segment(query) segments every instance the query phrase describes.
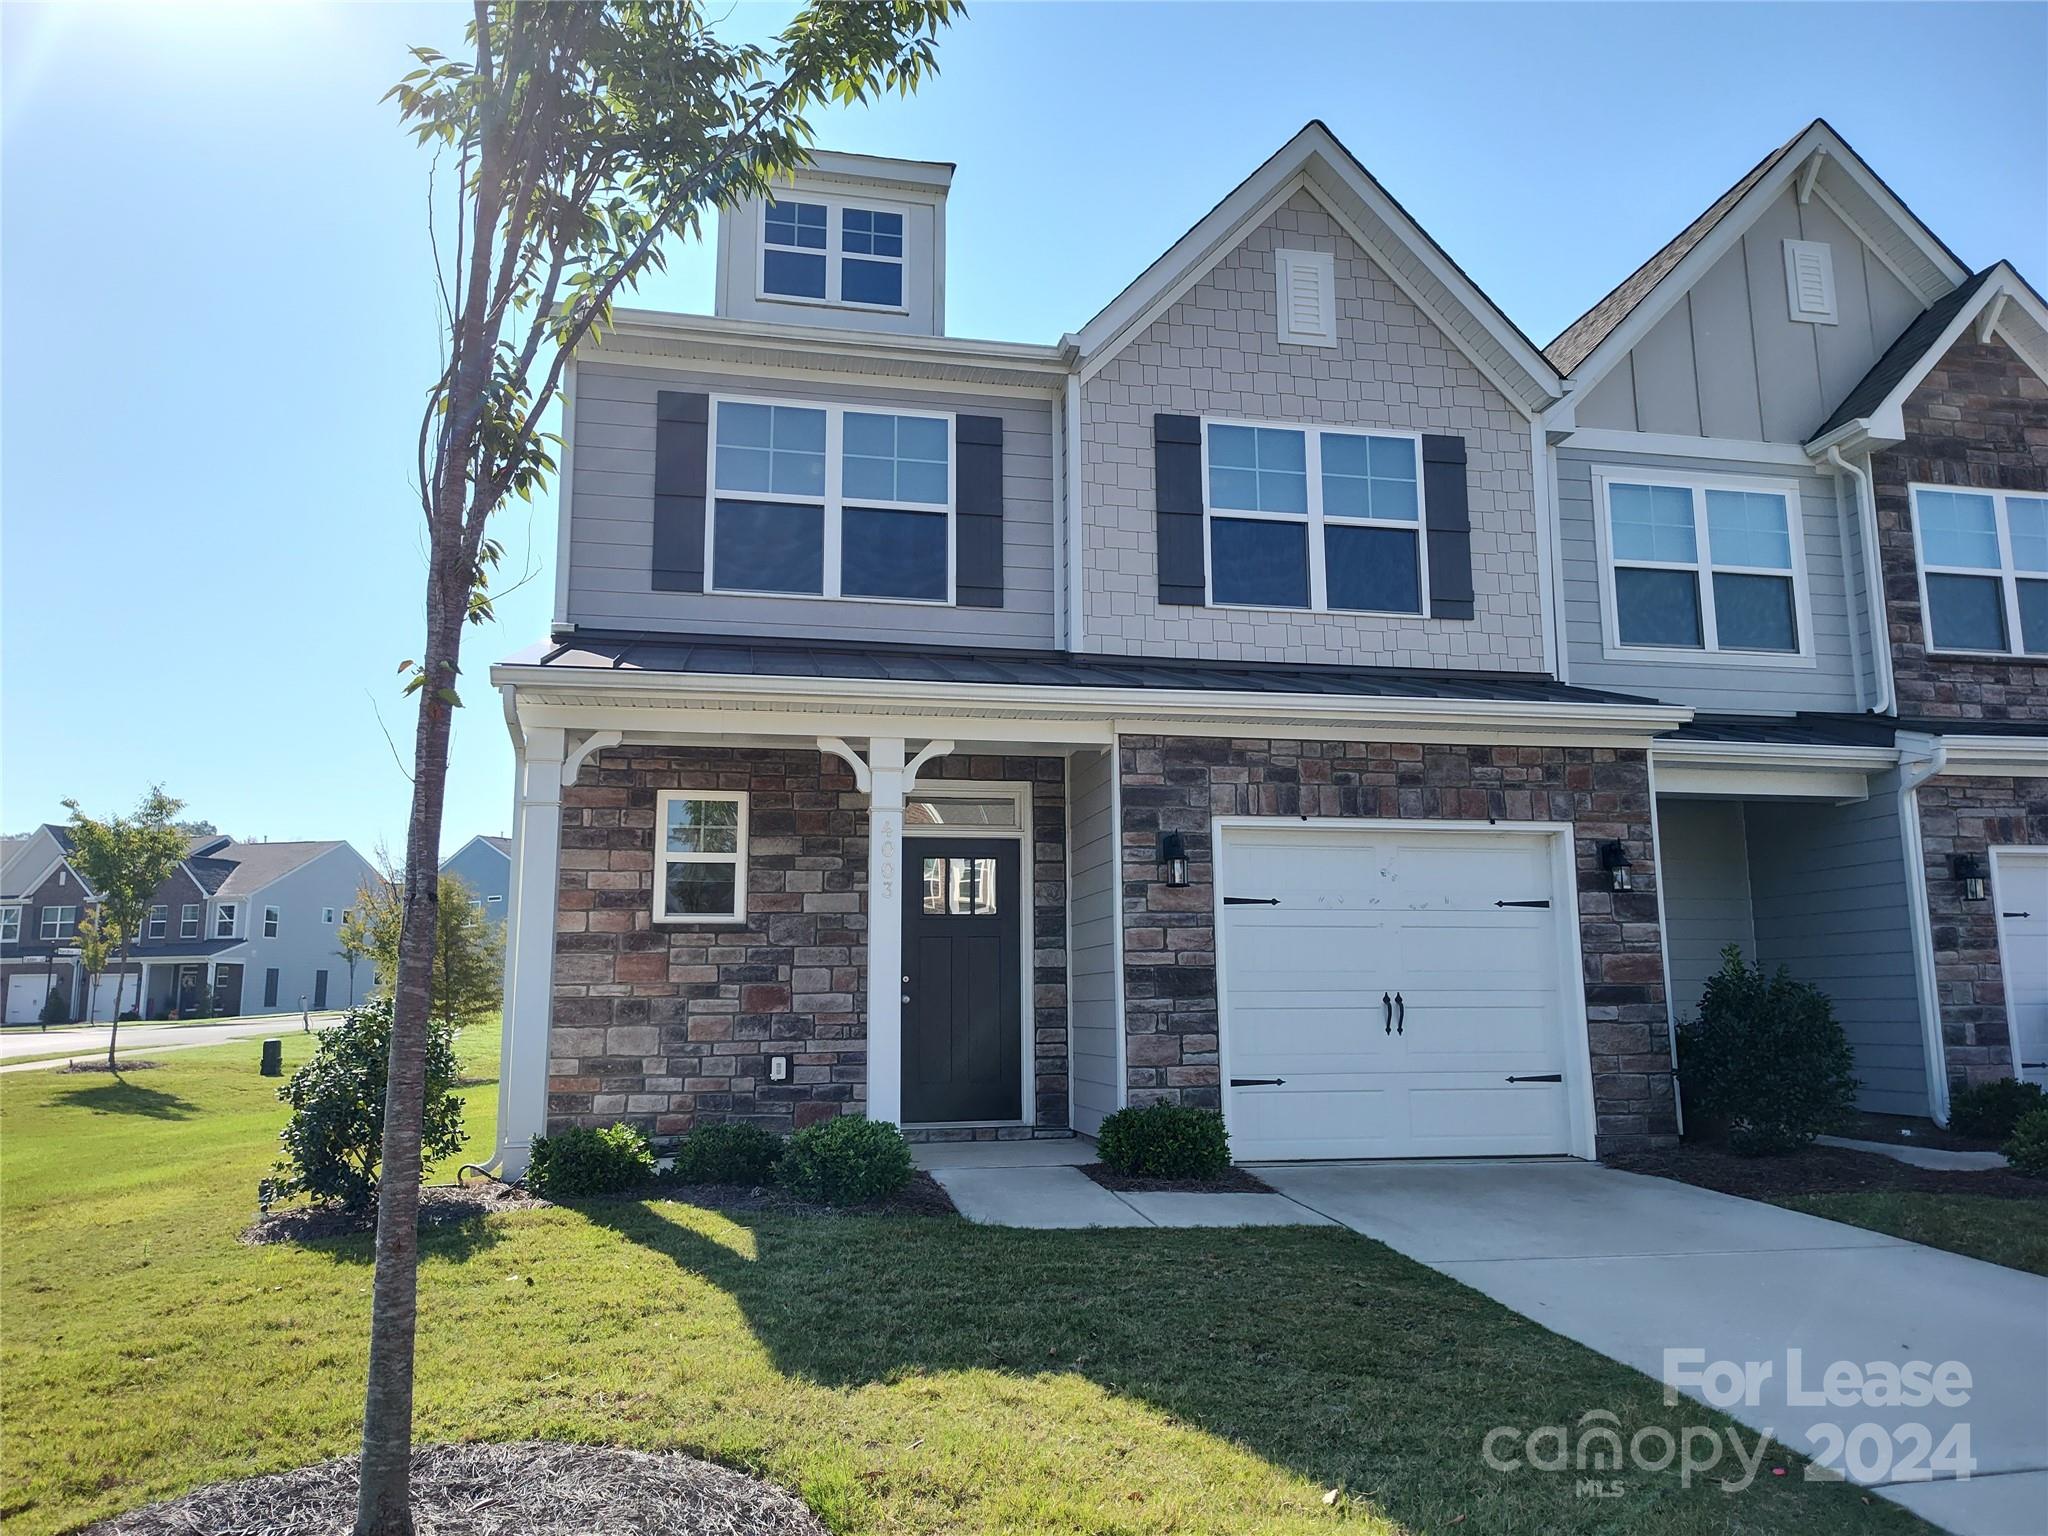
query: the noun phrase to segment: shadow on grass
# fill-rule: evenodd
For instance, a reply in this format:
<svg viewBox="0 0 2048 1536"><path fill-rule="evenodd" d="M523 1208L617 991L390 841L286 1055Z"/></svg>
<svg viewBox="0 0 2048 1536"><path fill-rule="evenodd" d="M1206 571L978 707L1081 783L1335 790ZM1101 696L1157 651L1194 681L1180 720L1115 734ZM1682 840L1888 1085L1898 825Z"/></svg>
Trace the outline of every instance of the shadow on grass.
<svg viewBox="0 0 2048 1536"><path fill-rule="evenodd" d="M1573 1425L1594 1409L1615 1414L1625 1437L1652 1423L1671 1431L1730 1422L1689 1403L1665 1406L1659 1386L1357 1235L1333 1229L1029 1232L929 1218L814 1218L727 1212L753 1238L754 1258L691 1228L686 1208L654 1202L590 1202L577 1213L729 1294L780 1373L835 1390L957 1372L1079 1377L1241 1447L1324 1488L1343 1487L1407 1530L1628 1530L1704 1536L1738 1519L1757 1533L1927 1530L1892 1506L1873 1507L1848 1490L1767 1471L1743 1494L1724 1494L1713 1477L1631 1474L1620 1497L1581 1500L1573 1473L1495 1472L1481 1457L1489 1429Z"/></svg>
<svg viewBox="0 0 2048 1536"><path fill-rule="evenodd" d="M116 1074L111 1081L68 1090L57 1095L53 1102L57 1107L85 1109L95 1113L132 1115L161 1120L187 1120L198 1114L199 1106L175 1093L130 1082Z"/></svg>

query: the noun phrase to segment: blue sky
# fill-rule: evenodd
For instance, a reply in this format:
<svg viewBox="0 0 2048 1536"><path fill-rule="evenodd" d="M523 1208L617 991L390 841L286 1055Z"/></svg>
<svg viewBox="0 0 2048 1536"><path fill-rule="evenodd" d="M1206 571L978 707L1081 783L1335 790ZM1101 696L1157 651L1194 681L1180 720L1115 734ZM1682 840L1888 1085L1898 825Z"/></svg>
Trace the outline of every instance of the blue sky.
<svg viewBox="0 0 2048 1536"><path fill-rule="evenodd" d="M466 8L411 6L0 5L0 179L6 250L0 293L0 827L61 817L60 798L121 810L156 780L228 831L401 846L409 789L384 730L409 760L410 718L396 681L421 629L418 518L407 466L437 343L421 219L428 162L378 101L415 42L455 45ZM2004 257L2048 288L2048 6L981 5L942 45L943 71L916 99L815 117L824 146L957 161L949 236L949 323L956 334L1047 342L1076 327L1308 118L1321 117L1526 331L1545 342L1786 136L1825 115L1971 266ZM511 749L484 668L544 633L552 584L552 498L502 519L512 570L533 573L467 641L468 702L456 734L445 847L509 827ZM703 250L684 250L638 303L708 310L711 272ZM788 7L738 5L728 30L771 31Z"/></svg>

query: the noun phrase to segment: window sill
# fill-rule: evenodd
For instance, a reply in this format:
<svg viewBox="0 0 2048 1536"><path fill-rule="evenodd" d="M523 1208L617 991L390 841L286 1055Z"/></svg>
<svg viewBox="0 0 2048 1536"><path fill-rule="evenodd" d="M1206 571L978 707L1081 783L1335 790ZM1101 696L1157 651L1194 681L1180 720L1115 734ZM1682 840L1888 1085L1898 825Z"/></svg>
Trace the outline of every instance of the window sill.
<svg viewBox="0 0 2048 1536"><path fill-rule="evenodd" d="M907 317L910 311L907 305L889 306L823 298L779 294L765 291L757 291L757 302L790 306L798 308L903 316Z"/></svg>
<svg viewBox="0 0 2048 1536"><path fill-rule="evenodd" d="M1283 614L1335 619L1372 617L1417 620L1426 619L1428 615L1418 610L1387 610L1318 608L1290 605L1268 605L1222 602L1212 599L1199 606L1224 612L1238 612L1274 615Z"/></svg>
<svg viewBox="0 0 2048 1536"><path fill-rule="evenodd" d="M1924 659L1930 662L1956 661L1977 663L1988 662L2034 666L2048 666L2048 653L1984 651L1930 650L1923 651Z"/></svg>
<svg viewBox="0 0 2048 1536"><path fill-rule="evenodd" d="M952 608L958 606L952 598L933 599L846 594L832 595L818 593L784 592L708 588L703 594L675 594L681 596L784 600L806 602L874 604L926 608Z"/></svg>
<svg viewBox="0 0 2048 1536"><path fill-rule="evenodd" d="M671 916L653 915L650 920L653 926L667 928L712 927L735 927L747 925L749 917L743 914L735 916Z"/></svg>
<svg viewBox="0 0 2048 1536"><path fill-rule="evenodd" d="M1748 666L1787 670L1811 670L1818 666L1817 656L1811 651L1793 653L1658 647L1633 647L1614 642L1604 642L1602 648L1603 659L1618 662L1645 662L1655 664Z"/></svg>

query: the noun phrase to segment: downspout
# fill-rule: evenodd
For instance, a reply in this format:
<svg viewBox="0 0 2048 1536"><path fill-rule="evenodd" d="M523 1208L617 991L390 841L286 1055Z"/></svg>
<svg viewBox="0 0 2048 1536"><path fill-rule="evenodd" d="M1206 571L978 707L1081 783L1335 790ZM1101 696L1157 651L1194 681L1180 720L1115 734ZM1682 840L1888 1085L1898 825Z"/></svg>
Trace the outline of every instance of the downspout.
<svg viewBox="0 0 2048 1536"><path fill-rule="evenodd" d="M1944 771L1948 754L1946 742L1940 737L1902 734L1900 741L1899 813L1916 984L1919 999L1930 1117L1939 1125L1948 1125L1949 1105L1938 989L1936 979L1924 849L1917 802L1917 789Z"/></svg>
<svg viewBox="0 0 2048 1536"><path fill-rule="evenodd" d="M1827 460L1839 473L1848 475L1856 487L1859 528L1872 633L1872 673L1877 695L1871 712L1888 715L1895 711L1895 692L1890 650L1888 611L1883 583L1873 488L1868 471L1843 457L1838 446L1831 444L1826 451Z"/></svg>

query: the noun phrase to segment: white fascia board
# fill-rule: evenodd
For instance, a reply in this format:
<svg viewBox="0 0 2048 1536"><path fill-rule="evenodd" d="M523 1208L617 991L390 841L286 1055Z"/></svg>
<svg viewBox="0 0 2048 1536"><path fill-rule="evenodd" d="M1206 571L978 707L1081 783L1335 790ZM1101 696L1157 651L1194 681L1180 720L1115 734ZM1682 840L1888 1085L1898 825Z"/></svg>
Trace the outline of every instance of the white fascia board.
<svg viewBox="0 0 2048 1536"><path fill-rule="evenodd" d="M957 168L954 163L903 159L843 151L812 150L804 163L795 169L792 180L800 180L809 176L944 193L949 187Z"/></svg>
<svg viewBox="0 0 2048 1536"><path fill-rule="evenodd" d="M1493 379L1508 397L1530 415L1563 393L1562 381L1541 353L1469 279L1437 251L1432 241L1319 123L1311 123L1261 165L1075 334L1083 379L1089 378L1142 332L1297 189L1308 188L1344 226L1348 235L1416 302L1422 303L1383 255L1335 206L1318 181L1354 196L1392 230L1408 250L1527 376L1517 388ZM1455 324L1425 304L1424 309L1470 355Z"/></svg>
<svg viewBox="0 0 2048 1536"><path fill-rule="evenodd" d="M1762 214L1789 188L1816 152L1825 150L1834 166L1854 179L1888 214L1947 279L1949 287L1937 293L1918 295L1925 307L1966 281L1970 274L1945 253L1929 233L1861 164L1854 152L1825 126L1817 121L1783 155L1776 167L1747 191L1700 242L1679 261L1571 373L1579 392L1591 390L1741 238Z"/></svg>
<svg viewBox="0 0 2048 1536"><path fill-rule="evenodd" d="M1984 777L2048 777L2048 726L2044 726L2044 735L2037 737L1977 736L1965 734L1943 735L1937 738L1946 753L1940 772L1945 775Z"/></svg>
<svg viewBox="0 0 2048 1536"><path fill-rule="evenodd" d="M973 734L965 720L1024 720L1023 739L1040 730L1050 740L1101 741L1101 726L1148 734L1162 729L1249 728L1288 736L1326 731L1346 736L1366 731L1406 740L1460 739L1648 746L1649 738L1678 728L1693 716L1687 706L1656 704L1578 704L1371 697L1148 688L1058 687L636 672L499 665L491 670L491 682L520 689L520 715L527 725L571 723L535 710L566 706L576 715L575 726L619 726L629 717L656 723L668 711L721 711L730 718L788 712L878 724L905 716L957 722L960 735ZM852 734L869 735L869 728L854 724Z"/></svg>
<svg viewBox="0 0 2048 1536"><path fill-rule="evenodd" d="M1894 748L1714 742L1671 742L1651 746L1659 794L1723 798L1783 798L1824 800L1835 804L1868 798L1870 776L1890 770L1900 757Z"/></svg>
<svg viewBox="0 0 2048 1536"><path fill-rule="evenodd" d="M1571 428L1557 446L1601 452L1722 460L1810 469L1814 466L1810 452L1797 444L1683 435L1647 433L1608 428ZM1557 417L1546 414L1546 425L1556 430Z"/></svg>

